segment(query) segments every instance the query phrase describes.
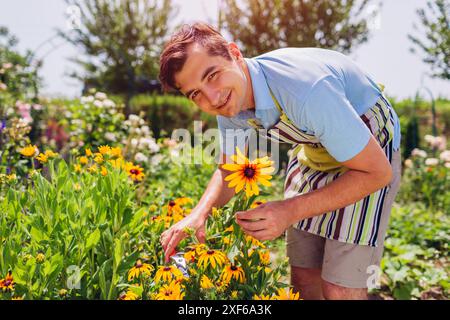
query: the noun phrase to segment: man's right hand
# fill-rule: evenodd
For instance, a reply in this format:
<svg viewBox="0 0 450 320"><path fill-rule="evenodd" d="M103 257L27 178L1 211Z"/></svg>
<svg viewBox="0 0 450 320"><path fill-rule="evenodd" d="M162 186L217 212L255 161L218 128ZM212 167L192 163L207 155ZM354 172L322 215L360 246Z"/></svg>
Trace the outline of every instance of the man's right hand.
<svg viewBox="0 0 450 320"><path fill-rule="evenodd" d="M170 258L179 242L187 236L185 232L184 233L185 228L190 228L196 231L196 236L200 243L205 243L205 223L207 216L206 217L194 211L195 209L191 213L182 220L172 226L161 234L160 240L164 251L165 257L165 263L169 262L169 258Z"/></svg>

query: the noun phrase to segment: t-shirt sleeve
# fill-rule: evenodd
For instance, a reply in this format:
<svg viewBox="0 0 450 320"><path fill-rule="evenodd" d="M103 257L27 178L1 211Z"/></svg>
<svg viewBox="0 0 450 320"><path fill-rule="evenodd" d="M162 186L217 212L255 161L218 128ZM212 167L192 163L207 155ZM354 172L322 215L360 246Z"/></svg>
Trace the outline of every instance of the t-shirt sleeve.
<svg viewBox="0 0 450 320"><path fill-rule="evenodd" d="M227 155L231 155L236 154L236 146L240 149L243 154L246 149L246 144L248 139L249 131L249 127L242 124L237 120L221 116L217 116L217 121L220 134L220 146L221 152Z"/></svg>
<svg viewBox="0 0 450 320"><path fill-rule="evenodd" d="M346 97L343 85L339 80L333 77L327 77L320 80L315 84L306 101L303 110L303 119L308 129L312 130L321 143L334 158L340 162L346 161L352 158L362 151L367 144L371 134L369 130Z"/></svg>

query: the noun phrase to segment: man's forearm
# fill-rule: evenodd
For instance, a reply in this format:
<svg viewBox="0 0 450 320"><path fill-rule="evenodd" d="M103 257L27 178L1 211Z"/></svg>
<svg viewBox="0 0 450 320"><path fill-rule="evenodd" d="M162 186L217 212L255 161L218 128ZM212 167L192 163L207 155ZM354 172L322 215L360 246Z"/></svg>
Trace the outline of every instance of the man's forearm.
<svg viewBox="0 0 450 320"><path fill-rule="evenodd" d="M228 203L234 194L234 188L227 188L227 182L223 180L226 174L223 170L217 169L212 176L210 181L203 195L195 208L196 211L205 218L210 214L212 207L221 207Z"/></svg>
<svg viewBox="0 0 450 320"><path fill-rule="evenodd" d="M337 179L324 187L305 194L299 195L286 200L287 204L293 213L293 222L319 215L345 207L358 201L370 194L386 186L389 182L383 175L370 173L354 170L350 170L342 175Z"/></svg>

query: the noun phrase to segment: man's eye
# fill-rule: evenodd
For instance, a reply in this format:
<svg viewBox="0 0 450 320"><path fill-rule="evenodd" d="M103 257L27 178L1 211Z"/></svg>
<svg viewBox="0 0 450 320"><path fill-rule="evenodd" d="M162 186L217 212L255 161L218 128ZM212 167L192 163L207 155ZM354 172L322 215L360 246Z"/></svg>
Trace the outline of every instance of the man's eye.
<svg viewBox="0 0 450 320"><path fill-rule="evenodd" d="M198 91L196 91L192 93L190 98L193 100L193 98L194 100L197 95L198 95Z"/></svg>
<svg viewBox="0 0 450 320"><path fill-rule="evenodd" d="M208 78L210 80L214 78L216 76L217 72L214 72L210 74Z"/></svg>

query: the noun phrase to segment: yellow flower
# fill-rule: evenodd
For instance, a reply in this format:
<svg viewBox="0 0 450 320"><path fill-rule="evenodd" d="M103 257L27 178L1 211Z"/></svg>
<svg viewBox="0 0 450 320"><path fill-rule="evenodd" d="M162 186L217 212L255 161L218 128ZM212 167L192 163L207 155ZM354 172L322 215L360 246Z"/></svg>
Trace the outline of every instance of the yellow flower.
<svg viewBox="0 0 450 320"><path fill-rule="evenodd" d="M87 170L91 173L96 173L98 170L98 168L96 164L91 165L90 168L89 166Z"/></svg>
<svg viewBox="0 0 450 320"><path fill-rule="evenodd" d="M119 300L138 300L139 298L139 296L130 289L128 289L128 291L126 293L119 297Z"/></svg>
<svg viewBox="0 0 450 320"><path fill-rule="evenodd" d="M187 248L184 254L184 258L188 263L190 262L194 262L195 260L196 252L195 247L191 247Z"/></svg>
<svg viewBox="0 0 450 320"><path fill-rule="evenodd" d="M18 297L12 297L11 300L24 300L24 298L20 296L16 296Z"/></svg>
<svg viewBox="0 0 450 320"><path fill-rule="evenodd" d="M178 281L173 281L169 284L166 284L162 286L159 290L158 294L157 294L153 297L157 300L182 300L185 294L181 292L181 286Z"/></svg>
<svg viewBox="0 0 450 320"><path fill-rule="evenodd" d="M125 168L126 172L130 178L134 181L142 181L142 180L145 176L145 174L143 172L143 168L137 165L133 165L132 163L128 163Z"/></svg>
<svg viewBox="0 0 450 320"><path fill-rule="evenodd" d="M111 150L111 147L106 145L104 146L102 146L98 147L98 150L102 155L109 154Z"/></svg>
<svg viewBox="0 0 450 320"><path fill-rule="evenodd" d="M214 269L216 265L221 266L226 262L227 258L225 254L220 251L216 250L203 250L200 254L197 264L200 267L206 268L210 263Z"/></svg>
<svg viewBox="0 0 450 320"><path fill-rule="evenodd" d="M75 164L74 167L74 171L79 173L80 171L81 173L81 166L79 164Z"/></svg>
<svg viewBox="0 0 450 320"><path fill-rule="evenodd" d="M223 164L222 168L229 171L234 172L225 178L225 181L231 181L228 185L229 188L235 188L235 193L239 192L245 188L246 197L259 194L259 189L257 183L258 182L265 186L269 186L272 184L268 181L272 178L270 174L275 170L272 166L273 161L270 161L268 157L261 158L251 161L242 154L238 147L236 150L237 154L232 156L233 164Z"/></svg>
<svg viewBox="0 0 450 320"><path fill-rule="evenodd" d="M214 285L212 281L205 275L202 275L200 283L201 287L201 288L205 289L209 289L214 287Z"/></svg>
<svg viewBox="0 0 450 320"><path fill-rule="evenodd" d="M261 242L255 238L251 236L245 236L245 238L247 242L248 243L249 243L253 246L262 248L266 248L266 246Z"/></svg>
<svg viewBox="0 0 450 320"><path fill-rule="evenodd" d="M102 164L104 160L102 155L100 154L98 155L94 158L94 161L98 164Z"/></svg>
<svg viewBox="0 0 450 320"><path fill-rule="evenodd" d="M50 150L46 150L45 153L45 155L49 158L54 158L58 156L58 153L56 153Z"/></svg>
<svg viewBox="0 0 450 320"><path fill-rule="evenodd" d="M238 291L237 290L233 290L231 293L231 298L233 299L237 299L238 297Z"/></svg>
<svg viewBox="0 0 450 320"><path fill-rule="evenodd" d="M0 279L0 289L2 289L5 293L5 291L9 291L14 290L14 287L15 283L13 278L11 272L8 272L8 273L4 279Z"/></svg>
<svg viewBox="0 0 450 320"><path fill-rule="evenodd" d="M48 158L45 154L41 153L35 158L39 161L39 162L43 164L43 163L47 163L48 159Z"/></svg>
<svg viewBox="0 0 450 320"><path fill-rule="evenodd" d="M86 148L85 151L86 156L88 157L92 157L93 154L91 150L89 149L91 148Z"/></svg>
<svg viewBox="0 0 450 320"><path fill-rule="evenodd" d="M293 293L293 289L292 288L287 291L285 289L281 288L278 290L278 294L273 298L276 300L300 300L299 293L300 292Z"/></svg>
<svg viewBox="0 0 450 320"><path fill-rule="evenodd" d="M217 219L218 218L220 217L220 211L215 207L213 207L212 210L212 217Z"/></svg>
<svg viewBox="0 0 450 320"><path fill-rule="evenodd" d="M150 277L151 271L153 271L153 267L150 265L146 263L141 263L143 262L139 259L138 259L134 266L129 270L128 275L128 281L132 281L134 278L138 278L140 274L145 274Z"/></svg>
<svg viewBox="0 0 450 320"><path fill-rule="evenodd" d="M253 202L251 206L249 207L252 209L253 209L261 205L262 204L266 203L266 201L264 200L259 200L254 202Z"/></svg>
<svg viewBox="0 0 450 320"><path fill-rule="evenodd" d="M125 163L123 159L124 158L120 158L116 159L113 159L107 160L112 164L113 168L118 169L126 168L125 167Z"/></svg>
<svg viewBox="0 0 450 320"><path fill-rule="evenodd" d="M85 165L87 164L89 160L88 159L86 156L82 156L78 158L80 159L79 160L80 164Z"/></svg>
<svg viewBox="0 0 450 320"><path fill-rule="evenodd" d="M231 226L230 226L223 231L225 232L233 232L234 230L234 228L232 224Z"/></svg>
<svg viewBox="0 0 450 320"><path fill-rule="evenodd" d="M111 147L110 154L112 156L118 158L122 156L122 151L120 147L113 147L112 149Z"/></svg>
<svg viewBox="0 0 450 320"><path fill-rule="evenodd" d="M64 297L66 296L68 292L67 290L63 288L64 289L60 289L58 293L58 294L60 297Z"/></svg>
<svg viewBox="0 0 450 320"><path fill-rule="evenodd" d="M183 275L182 273L177 267L173 266L161 266L157 271L154 279L156 283L159 283L161 279L165 282L172 281L172 279L177 279L184 276Z"/></svg>
<svg viewBox="0 0 450 320"><path fill-rule="evenodd" d="M23 156L28 157L32 157L36 155L39 152L37 147L38 146L29 144L29 145L20 150L20 152Z"/></svg>
<svg viewBox="0 0 450 320"><path fill-rule="evenodd" d="M260 261L262 265L266 266L270 264L270 252L266 250L264 251L259 251L258 254L259 252Z"/></svg>
<svg viewBox="0 0 450 320"><path fill-rule="evenodd" d="M45 255L42 253L38 253L36 257L36 262L39 263L39 264L44 262L45 260Z"/></svg>
<svg viewBox="0 0 450 320"><path fill-rule="evenodd" d="M229 283L233 278L238 281L242 283L246 282L245 281L245 277L244 272L242 268L234 265L230 264L226 266L222 272L222 279L225 283Z"/></svg>
<svg viewBox="0 0 450 320"><path fill-rule="evenodd" d="M108 173L108 172L105 166L102 166L101 168L101 172L102 176L106 176Z"/></svg>
<svg viewBox="0 0 450 320"><path fill-rule="evenodd" d="M226 236L222 238L222 240L223 244L228 245L231 243L231 238L230 236Z"/></svg>

